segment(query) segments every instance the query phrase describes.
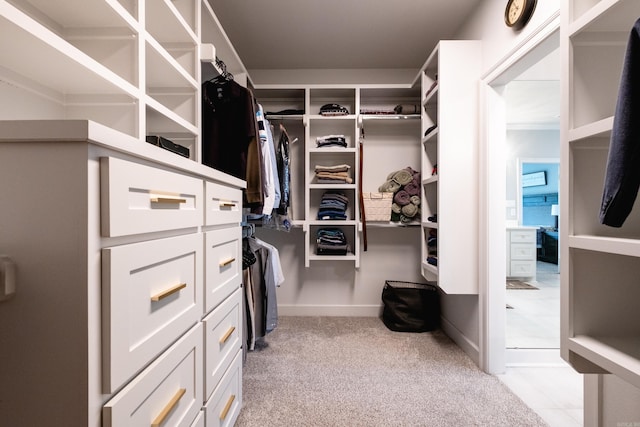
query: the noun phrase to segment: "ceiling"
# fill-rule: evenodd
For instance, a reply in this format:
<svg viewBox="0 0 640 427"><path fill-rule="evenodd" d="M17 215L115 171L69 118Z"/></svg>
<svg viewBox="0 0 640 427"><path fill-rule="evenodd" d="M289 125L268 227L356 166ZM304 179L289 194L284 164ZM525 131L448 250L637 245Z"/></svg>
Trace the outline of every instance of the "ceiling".
<svg viewBox="0 0 640 427"><path fill-rule="evenodd" d="M440 39L452 39L482 0L321 0L312 2L301 0L208 0L249 74L254 70L304 69L419 69ZM505 97L507 104L507 118L511 128L558 128L560 99L559 80L559 59L557 50L509 84Z"/></svg>
<svg viewBox="0 0 640 427"><path fill-rule="evenodd" d="M560 61L559 48L555 50L508 83L504 94L506 106L506 118L510 129L559 129L560 123L561 90L560 85Z"/></svg>
<svg viewBox="0 0 640 427"><path fill-rule="evenodd" d="M481 0L321 0L317 1L291 0L210 0L211 5L220 22L247 69L339 69L382 68L419 69L439 40L453 38L457 31Z"/></svg>

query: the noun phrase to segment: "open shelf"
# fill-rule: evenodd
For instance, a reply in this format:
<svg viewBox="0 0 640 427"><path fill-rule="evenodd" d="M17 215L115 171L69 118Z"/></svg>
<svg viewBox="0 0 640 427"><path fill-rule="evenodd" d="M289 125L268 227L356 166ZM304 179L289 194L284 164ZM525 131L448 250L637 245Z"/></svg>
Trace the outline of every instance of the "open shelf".
<svg viewBox="0 0 640 427"><path fill-rule="evenodd" d="M640 388L640 342L630 339L630 337L592 337L584 335L574 336L568 339L568 349L612 374L616 375L636 387Z"/></svg>

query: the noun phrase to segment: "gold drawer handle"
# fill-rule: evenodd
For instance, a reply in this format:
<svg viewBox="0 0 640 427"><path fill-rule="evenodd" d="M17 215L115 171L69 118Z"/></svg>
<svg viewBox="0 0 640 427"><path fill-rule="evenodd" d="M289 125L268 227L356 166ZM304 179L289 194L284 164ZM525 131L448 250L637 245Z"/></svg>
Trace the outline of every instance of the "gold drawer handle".
<svg viewBox="0 0 640 427"><path fill-rule="evenodd" d="M220 202L219 206L222 208L232 208L236 206L236 203L228 202Z"/></svg>
<svg viewBox="0 0 640 427"><path fill-rule="evenodd" d="M181 283L155 295L154 294L151 298L152 301L159 301L179 291L187 286L187 284L185 283Z"/></svg>
<svg viewBox="0 0 640 427"><path fill-rule="evenodd" d="M235 395L231 395L228 400L219 417L221 421L225 419L228 413L235 398Z"/></svg>
<svg viewBox="0 0 640 427"><path fill-rule="evenodd" d="M180 198L160 197L153 197L150 199L151 203L156 203L175 204L181 204L186 203L186 199Z"/></svg>
<svg viewBox="0 0 640 427"><path fill-rule="evenodd" d="M220 344L224 344L231 336L235 330L235 327L233 326L232 325L229 329L219 340Z"/></svg>
<svg viewBox="0 0 640 427"><path fill-rule="evenodd" d="M235 258L230 258L230 259L220 262L219 266L222 267L224 267L230 264L236 260Z"/></svg>
<svg viewBox="0 0 640 427"><path fill-rule="evenodd" d="M164 421L168 414L172 411L186 391L186 388L181 388L177 392L154 420L151 425L151 427L159 427Z"/></svg>

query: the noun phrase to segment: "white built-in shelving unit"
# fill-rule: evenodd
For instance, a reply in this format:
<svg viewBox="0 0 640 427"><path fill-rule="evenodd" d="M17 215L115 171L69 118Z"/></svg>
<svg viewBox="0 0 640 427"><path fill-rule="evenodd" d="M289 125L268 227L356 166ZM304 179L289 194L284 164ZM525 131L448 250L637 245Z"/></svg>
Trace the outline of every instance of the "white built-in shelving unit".
<svg viewBox="0 0 640 427"><path fill-rule="evenodd" d="M291 139L297 141L291 143L291 188L293 205L290 210L292 224L303 229L305 236L305 266L310 267L317 263L349 261L359 268L363 248L358 179L362 172L363 182L363 191L377 192L390 173L409 166L418 171L420 119L420 114L388 114L382 115L360 114L360 109L380 106L391 107L400 104L419 106L420 99L419 90L415 85L329 85L320 84L295 86L255 85L254 94L265 111L277 112L288 109L305 111L299 115L266 114L267 118L276 129L279 124L284 125ZM345 255L317 255L316 250L316 235L319 228L336 227L345 232L351 251ZM326 220L316 219L322 195L329 190L341 190L349 200L346 220ZM339 164L349 164L352 183L335 184L319 183L315 180L315 165L333 166ZM347 147L316 147L316 138L328 135L345 135ZM336 103L348 109L348 114L340 116L324 116L320 114L320 106ZM397 227L401 224L388 222L369 222L366 228L387 227ZM360 146L362 129L365 133L362 149L364 154L362 171L360 171Z"/></svg>
<svg viewBox="0 0 640 427"><path fill-rule="evenodd" d="M419 78L422 91L422 201L421 237L422 241L422 274L427 280L434 281L446 294L478 294L478 224L477 220L478 204L478 114L478 79L481 63L479 42L462 40L450 41L440 41L421 69ZM428 242L437 233L437 265L427 262L430 250ZM427 133L433 126L437 127Z"/></svg>
<svg viewBox="0 0 640 427"><path fill-rule="evenodd" d="M12 205L0 214L3 229L0 252L17 267L15 294L0 303L0 355L2 380L0 422L9 425L77 425L99 427L115 425L167 425L198 426L234 424L242 405L242 361L241 218L243 181L201 164L201 82L222 72L215 64L218 56L240 84L249 84L247 73L207 0L0 0L0 196ZM188 159L147 143L146 136L162 136L189 149Z"/></svg>
<svg viewBox="0 0 640 427"><path fill-rule="evenodd" d="M41 0L13 0L0 3L3 35L0 47L4 80L38 94L56 106L48 114L54 119L90 119L144 141L146 135L161 135L189 148L193 159L198 159L199 125L199 40L198 3L190 0L148 2L144 8L137 3L100 0L53 2Z"/></svg>
<svg viewBox="0 0 640 427"><path fill-rule="evenodd" d="M561 47L564 60L563 75L565 91L563 95L562 164L568 165L561 177L562 193L568 195L562 199L561 248L562 294L562 356L581 373L611 373L636 387L640 387L640 317L637 305L640 295L637 278L640 274L640 216L635 208L622 227L614 228L599 224L599 214L614 113L628 38L634 23L640 16L640 3L633 0L566 0L562 6Z"/></svg>
<svg viewBox="0 0 640 427"><path fill-rule="evenodd" d="M308 88L306 100L307 123L305 137L305 200L305 231L307 236L305 248L305 265L310 267L310 261L352 261L359 268L360 241L357 228L359 203L357 195L357 180L359 171L358 154L356 88ZM323 194L329 190L341 190L349 200L346 220L325 220L317 219L318 208ZM343 232L350 248L346 255L319 255L316 250L316 241L317 231L323 228L337 228ZM332 166L345 164L350 167L349 174L353 183L334 184L330 183L318 183L315 174L315 165ZM345 135L347 147L316 147L316 138L328 135ZM320 108L326 104L339 104L348 110L348 114L340 116L320 116Z"/></svg>

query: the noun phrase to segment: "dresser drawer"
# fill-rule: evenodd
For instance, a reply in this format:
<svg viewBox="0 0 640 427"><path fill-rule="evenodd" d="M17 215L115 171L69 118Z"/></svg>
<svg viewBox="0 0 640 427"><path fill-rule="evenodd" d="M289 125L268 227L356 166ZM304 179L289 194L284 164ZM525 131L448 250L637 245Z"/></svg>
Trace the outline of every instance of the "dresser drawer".
<svg viewBox="0 0 640 427"><path fill-rule="evenodd" d="M233 223L240 224L242 216L242 194L241 190L210 182L205 182L205 224L209 225L228 224Z"/></svg>
<svg viewBox="0 0 640 427"><path fill-rule="evenodd" d="M202 311L203 278L202 233L175 237L103 249L102 253L103 295L103 382L106 393L117 388L164 350L184 332L201 319Z"/></svg>
<svg viewBox="0 0 640 427"><path fill-rule="evenodd" d="M111 157L102 157L101 162L101 228L103 236L110 237L184 228L202 226L203 216L201 205L203 194L203 180Z"/></svg>
<svg viewBox="0 0 640 427"><path fill-rule="evenodd" d="M510 256L512 260L536 260L536 246L532 244L528 244L512 243L510 247Z"/></svg>
<svg viewBox="0 0 640 427"><path fill-rule="evenodd" d="M190 330L103 406L103 427L142 426L160 425L164 427L177 426L191 426L198 415L202 406L202 326L200 322Z"/></svg>
<svg viewBox="0 0 640 427"><path fill-rule="evenodd" d="M510 270L510 277L532 277L536 275L536 265L535 261L511 261Z"/></svg>
<svg viewBox="0 0 640 427"><path fill-rule="evenodd" d="M209 398L225 372L231 363L236 352L241 348L242 322L242 292L240 288L236 291L204 319L205 339L205 399Z"/></svg>
<svg viewBox="0 0 640 427"><path fill-rule="evenodd" d="M236 421L241 409L242 397L242 351L238 351L231 365L224 375L205 407L207 427L224 427L233 426Z"/></svg>
<svg viewBox="0 0 640 427"><path fill-rule="evenodd" d="M510 241L513 243L536 243L536 230L512 230L510 233Z"/></svg>
<svg viewBox="0 0 640 427"><path fill-rule="evenodd" d="M205 240L206 253L205 254L206 269L205 286L205 313L209 312L236 289L240 286L241 282L242 260L242 250L241 231L240 227L235 227L210 231L206 233Z"/></svg>

